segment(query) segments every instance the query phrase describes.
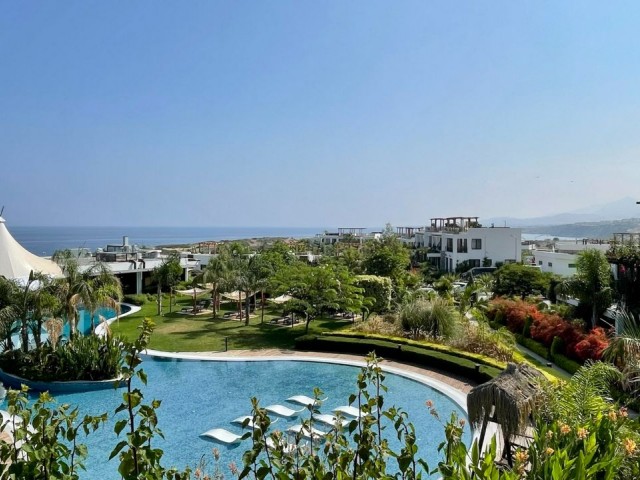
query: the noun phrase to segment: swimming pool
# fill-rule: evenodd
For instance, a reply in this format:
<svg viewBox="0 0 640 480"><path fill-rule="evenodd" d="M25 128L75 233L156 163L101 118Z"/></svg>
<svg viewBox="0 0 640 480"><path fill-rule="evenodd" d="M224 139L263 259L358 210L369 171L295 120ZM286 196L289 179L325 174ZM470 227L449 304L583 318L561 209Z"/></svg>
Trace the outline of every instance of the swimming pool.
<svg viewBox="0 0 640 480"><path fill-rule="evenodd" d="M195 467L203 455L210 461L212 449L218 446L221 456L220 464L225 474L229 473L227 466L231 461L241 466L243 453L251 444L247 441L231 451L200 438L200 434L212 428L223 428L239 434L242 430L229 422L237 417L250 414L250 397L257 396L262 406L278 403L291 406L284 400L291 396L301 394L312 396L313 387L320 387L328 398L321 410L326 414L338 406L347 404L349 395L356 391L355 384L359 368L355 366L316 362L286 361L193 361L160 360L146 356L142 367L148 375L148 386L142 388L147 403L154 399L163 400L158 412L159 424L165 435L165 439L156 438L154 446L164 449L163 465L183 468L187 466ZM456 411L460 418L466 418L464 411L447 396L413 379L387 373L385 383L389 389L385 396L385 406L397 405L409 412L410 420L415 424L420 454L434 467L437 463L437 447L443 438L443 428L428 412L424 404L426 400L433 400L442 419L448 419L451 411ZM117 460L108 461L109 454L118 441L113 431L114 420L113 411L121 400L122 390L59 395L56 400L79 406L82 415L109 412L109 424L88 437L85 442L89 449L89 458L86 463L87 471L81 474L82 479L118 479ZM279 419L274 427L283 430L300 421ZM471 438L467 431L465 441ZM395 438L391 432L388 438Z"/></svg>
<svg viewBox="0 0 640 480"><path fill-rule="evenodd" d="M91 316L89 311L82 309L78 311L78 326L77 324L78 331L84 335L91 333ZM107 320L115 319L117 315L115 310L110 308L103 307L98 309L94 315L94 326L98 326L100 323L100 315ZM120 316L127 314L131 309L130 305L122 304L121 303L120 308L121 309ZM69 326L66 322L62 334L68 337L69 333Z"/></svg>
<svg viewBox="0 0 640 480"><path fill-rule="evenodd" d="M85 336L91 333L91 317L90 312L81 308L78 312L78 331ZM94 327L100 325L100 315L108 321L117 319L116 310L104 307L97 310L94 317ZM127 304L120 304L121 311L119 316L121 317L133 312L139 310L139 307L132 306ZM70 326L66 321L63 327L62 334L65 338L69 338L70 332ZM21 338L19 333L15 333L12 337L13 344L18 347L21 345ZM43 326L41 338L44 343L48 338L48 334ZM34 347L33 339L30 333L30 348ZM19 325L16 325L16 331L19 331Z"/></svg>

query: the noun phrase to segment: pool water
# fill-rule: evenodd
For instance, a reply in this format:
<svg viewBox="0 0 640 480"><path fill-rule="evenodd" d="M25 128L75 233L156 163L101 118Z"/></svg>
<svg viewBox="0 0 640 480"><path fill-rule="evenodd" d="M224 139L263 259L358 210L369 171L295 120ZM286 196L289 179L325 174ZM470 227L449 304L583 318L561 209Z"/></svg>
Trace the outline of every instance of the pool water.
<svg viewBox="0 0 640 480"><path fill-rule="evenodd" d="M82 309L78 311L78 331L84 335L91 333L91 316L89 311ZM94 327L100 325L100 316L104 317L107 320L116 318L116 313L114 309L102 307L98 309L94 315ZM131 309L129 306L121 304L121 315L126 313ZM63 333L67 338L69 335L69 326L66 322L63 329Z"/></svg>
<svg viewBox="0 0 640 480"><path fill-rule="evenodd" d="M92 332L91 317L90 312L81 308L78 312L78 331L85 336ZM100 323L100 316L104 317L106 320L115 319L117 315L114 309L102 307L98 309L94 316L94 327L97 327ZM70 333L70 325L65 321L62 332L62 336L69 339ZM21 344L21 338L19 333L17 333L12 336L13 343L18 349ZM121 309L120 316L130 311L132 307L122 304L120 306ZM44 343L48 338L48 334L43 326L42 330L41 339ZM33 339L30 333L30 348L34 347ZM15 330L19 332L19 325L16 325Z"/></svg>
<svg viewBox="0 0 640 480"><path fill-rule="evenodd" d="M329 413L333 408L348 404L349 395L356 392L356 379L360 369L353 366L314 362L286 361L192 361L160 360L146 356L142 366L148 376L148 385L141 387L147 404L153 399L163 400L158 413L159 425L166 439L156 438L153 446L164 449L163 466L195 467L203 456L212 464L212 449L216 446L221 452L220 466L224 474L229 477L228 464L232 462L242 466L242 455L250 446L250 440L244 441L238 448L230 449L202 439L198 435L212 428L224 428L237 434L242 433L241 427L229 423L235 418L251 413L250 396L259 397L261 407L277 403L294 407L285 400L290 396L302 394L312 396L314 387L320 387L328 398L321 408L322 413ZM415 425L420 456L426 459L431 467L435 467L439 458L437 447L444 437L442 425L428 413L424 401L432 400L442 419L448 419L452 410L466 420L466 415L456 403L440 392L414 380L397 375L386 373L385 407L396 405L408 412L410 421ZM116 419L113 412L122 399L123 389L94 392L59 395L57 401L79 406L81 414L109 413L108 424L82 441L88 445L89 457L86 463L87 471L81 474L82 479L119 479L117 459L107 461L112 449L119 441L113 430ZM279 419L273 427L282 430L300 422L300 419ZM386 436L395 442L395 435L390 424ZM465 440L469 443L470 435L467 431Z"/></svg>

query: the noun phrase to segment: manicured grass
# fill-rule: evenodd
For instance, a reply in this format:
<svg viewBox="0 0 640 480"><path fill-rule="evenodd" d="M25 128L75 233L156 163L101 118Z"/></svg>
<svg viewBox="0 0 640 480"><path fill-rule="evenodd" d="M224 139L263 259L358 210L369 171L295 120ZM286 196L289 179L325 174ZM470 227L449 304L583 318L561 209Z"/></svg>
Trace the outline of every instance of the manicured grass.
<svg viewBox="0 0 640 480"><path fill-rule="evenodd" d="M163 316L158 316L156 302L150 302L142 306L141 311L123 318L110 324L114 334L121 335L132 341L138 334L138 327L144 317L152 318L156 326L150 342L150 348L159 350L177 352L220 351L225 349L225 337L228 337L228 349L251 349L274 348L293 349L295 338L305 334L304 321L293 327L270 325L269 320L280 315L280 311L267 307L265 310L264 323L260 323L260 310L250 317L250 324L246 327L244 320L221 319L223 312L236 310L236 304L223 305L223 310L215 320L211 313L194 316L177 313L182 307L191 306L191 301L187 299L179 299L173 313L169 313L168 298L164 299ZM323 318L311 321L308 333L320 333L349 327L351 322Z"/></svg>

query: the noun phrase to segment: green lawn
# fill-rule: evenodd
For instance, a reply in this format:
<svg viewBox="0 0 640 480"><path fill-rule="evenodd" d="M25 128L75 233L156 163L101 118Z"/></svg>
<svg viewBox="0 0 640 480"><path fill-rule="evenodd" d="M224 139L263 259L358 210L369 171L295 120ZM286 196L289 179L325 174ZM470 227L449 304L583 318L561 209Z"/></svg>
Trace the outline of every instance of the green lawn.
<svg viewBox="0 0 640 480"><path fill-rule="evenodd" d="M269 320L279 315L280 311L265 309L264 324L260 323L260 310L251 316L249 326L245 326L244 321L219 318L214 319L211 314L192 316L175 313L183 307L192 305L189 299L179 299L173 313L169 313L168 299L164 299L163 316L157 316L157 306L154 301L143 305L140 312L127 316L111 324L111 331L133 341L138 333L138 327L144 317L152 318L156 326L150 342L150 348L165 351L217 351L224 350L224 338L228 337L228 349L294 348L294 338L305 333L304 323L291 327L270 325ZM309 333L318 333L350 327L351 322L320 318L310 322ZM220 318L225 311L235 310L235 304L223 305L223 312L218 315Z"/></svg>

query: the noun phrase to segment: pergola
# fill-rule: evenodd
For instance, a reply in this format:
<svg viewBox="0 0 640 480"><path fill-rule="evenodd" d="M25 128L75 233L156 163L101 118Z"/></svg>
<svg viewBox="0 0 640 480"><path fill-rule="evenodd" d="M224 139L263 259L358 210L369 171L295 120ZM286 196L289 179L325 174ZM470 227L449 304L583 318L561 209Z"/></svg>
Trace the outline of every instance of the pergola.
<svg viewBox="0 0 640 480"><path fill-rule="evenodd" d="M501 374L489 381L475 387L470 391L467 397L467 405L469 420L474 428L481 428L479 446L481 450L488 423L493 422L499 425L502 431L504 439L504 447L502 458L506 454L508 462L512 465L511 448L514 437L520 435L524 436L530 423L532 412L541 396L540 381L545 379L544 375L534 368L524 363L519 364L509 363L506 368Z"/></svg>

